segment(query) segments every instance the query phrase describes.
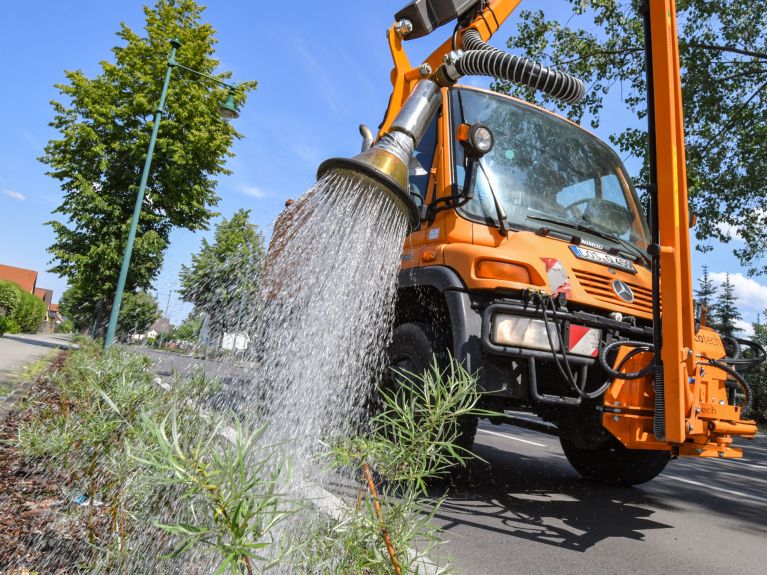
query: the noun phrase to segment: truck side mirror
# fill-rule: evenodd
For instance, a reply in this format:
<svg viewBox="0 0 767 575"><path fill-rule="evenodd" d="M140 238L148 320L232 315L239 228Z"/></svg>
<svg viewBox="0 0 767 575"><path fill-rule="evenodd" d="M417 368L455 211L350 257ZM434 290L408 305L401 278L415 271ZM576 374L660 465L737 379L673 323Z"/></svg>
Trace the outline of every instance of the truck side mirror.
<svg viewBox="0 0 767 575"><path fill-rule="evenodd" d="M471 125L465 124L461 124L458 129L458 139L461 143L464 149L464 153L467 160L466 173L463 188L463 195L467 200L472 198L476 179L476 174L480 159L492 150L494 145L494 136L492 130L488 127L479 123Z"/></svg>

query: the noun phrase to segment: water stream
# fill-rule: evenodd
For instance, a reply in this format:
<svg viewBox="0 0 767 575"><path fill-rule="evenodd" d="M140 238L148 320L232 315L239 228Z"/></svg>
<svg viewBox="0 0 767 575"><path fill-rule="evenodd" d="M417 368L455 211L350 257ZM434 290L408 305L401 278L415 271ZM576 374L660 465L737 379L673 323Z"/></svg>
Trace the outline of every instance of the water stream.
<svg viewBox="0 0 767 575"><path fill-rule="evenodd" d="M246 358L253 368L248 382L229 396L232 408L250 425L268 424L265 444L280 447L274 464L290 463L292 470L281 491L301 499L305 485L320 485L326 480L326 465L316 457L324 439L352 431L360 420L361 408L381 372L393 318L396 282L402 244L407 232L407 216L388 196L366 179L344 171L330 172L281 215L275 224L274 237L260 283L260 299L251 347ZM142 541L133 566L133 573L197 573L205 575L215 572L215 558L204 552L196 552L183 561L169 563L156 557L153 541ZM278 536L301 538L301 531L311 528L313 514L321 514L310 509Z"/></svg>

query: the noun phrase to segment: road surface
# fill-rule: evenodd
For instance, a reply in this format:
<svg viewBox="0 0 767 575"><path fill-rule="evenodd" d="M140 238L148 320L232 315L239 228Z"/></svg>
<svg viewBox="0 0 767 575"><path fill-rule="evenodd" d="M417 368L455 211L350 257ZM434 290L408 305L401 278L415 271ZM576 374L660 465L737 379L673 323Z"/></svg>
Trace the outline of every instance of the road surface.
<svg viewBox="0 0 767 575"><path fill-rule="evenodd" d="M767 574L767 438L762 436L751 442L738 442L748 451L742 461L683 459L672 461L661 476L646 484L630 488L603 487L583 479L568 465L556 438L506 425L496 426L481 421L474 449L487 463L472 466L469 480L453 487L437 518L447 540L440 563L449 555L460 572L468 574L626 574Z"/></svg>

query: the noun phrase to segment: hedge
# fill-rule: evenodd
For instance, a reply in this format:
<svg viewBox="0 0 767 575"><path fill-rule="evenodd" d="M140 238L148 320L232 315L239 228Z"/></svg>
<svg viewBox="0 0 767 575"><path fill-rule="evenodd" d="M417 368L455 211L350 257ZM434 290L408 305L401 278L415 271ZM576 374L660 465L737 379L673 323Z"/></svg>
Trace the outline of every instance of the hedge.
<svg viewBox="0 0 767 575"><path fill-rule="evenodd" d="M36 333L45 317L46 313L46 305L43 300L32 294L23 291L15 284L8 282L0 281L0 336L4 333Z"/></svg>

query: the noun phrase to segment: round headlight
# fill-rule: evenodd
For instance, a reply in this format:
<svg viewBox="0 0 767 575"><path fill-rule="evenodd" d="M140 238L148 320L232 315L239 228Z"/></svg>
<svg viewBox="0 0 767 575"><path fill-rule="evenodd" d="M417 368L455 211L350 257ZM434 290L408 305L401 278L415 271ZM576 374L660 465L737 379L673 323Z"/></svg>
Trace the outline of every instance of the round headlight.
<svg viewBox="0 0 767 575"><path fill-rule="evenodd" d="M474 125L472 128L470 138L471 144L477 152L484 155L492 150L494 143L494 139L492 131L487 127L483 125Z"/></svg>

